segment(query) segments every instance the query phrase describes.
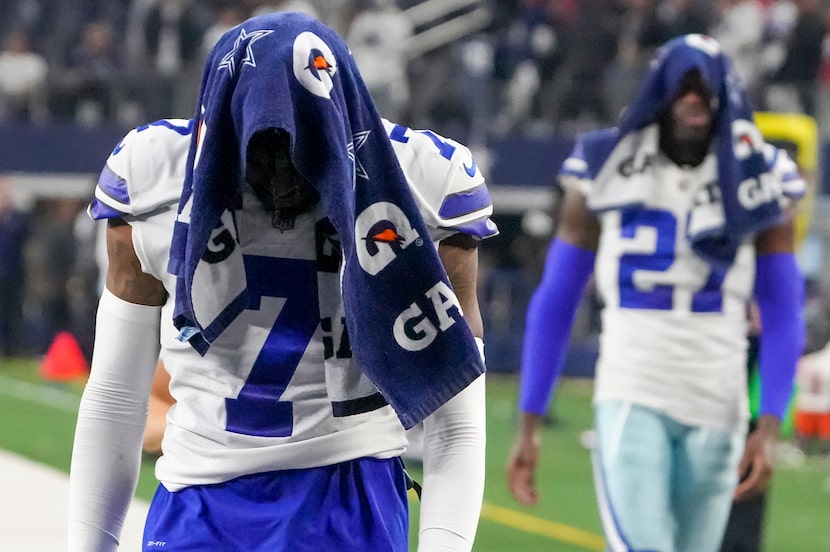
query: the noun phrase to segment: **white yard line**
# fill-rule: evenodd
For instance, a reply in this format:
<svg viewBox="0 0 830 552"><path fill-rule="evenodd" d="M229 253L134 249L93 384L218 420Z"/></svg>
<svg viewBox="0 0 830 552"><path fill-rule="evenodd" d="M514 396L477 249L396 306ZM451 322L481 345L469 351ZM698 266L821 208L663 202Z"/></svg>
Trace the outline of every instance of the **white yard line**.
<svg viewBox="0 0 830 552"><path fill-rule="evenodd" d="M39 464L7 451L0 450L0 494L3 498L2 514L0 518L0 549L24 552L59 552L66 549L68 489L68 477L58 470ZM141 548L143 527L148 505L145 501L134 500L130 508L122 535L120 552L140 552Z"/></svg>
<svg viewBox="0 0 830 552"><path fill-rule="evenodd" d="M66 412L76 414L80 401L80 395L58 387L49 386L42 383L32 383L4 375L0 372L0 394L19 400L23 400Z"/></svg>

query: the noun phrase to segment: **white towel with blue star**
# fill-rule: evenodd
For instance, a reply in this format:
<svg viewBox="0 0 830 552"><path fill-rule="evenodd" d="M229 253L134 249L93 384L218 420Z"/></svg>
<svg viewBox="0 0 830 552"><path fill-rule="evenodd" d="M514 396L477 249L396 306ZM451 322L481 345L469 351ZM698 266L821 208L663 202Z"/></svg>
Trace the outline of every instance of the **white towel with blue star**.
<svg viewBox="0 0 830 552"><path fill-rule="evenodd" d="M458 308L427 322L437 331L419 335L407 322L406 312L457 301L410 192L379 117L346 45L332 30L313 19L299 13L274 13L250 19L224 34L207 59L196 117L197 133L190 146L186 179L170 256L170 271L177 275L175 323L197 348L208 347L248 304L246 271L240 248L221 248L222 240L234 240L234 212L239 206L247 145L253 133L270 128L282 129L290 135L292 160L299 173L318 190L324 210L339 234L343 251L342 290L353 356L408 428L415 425L485 371L471 332Z"/></svg>

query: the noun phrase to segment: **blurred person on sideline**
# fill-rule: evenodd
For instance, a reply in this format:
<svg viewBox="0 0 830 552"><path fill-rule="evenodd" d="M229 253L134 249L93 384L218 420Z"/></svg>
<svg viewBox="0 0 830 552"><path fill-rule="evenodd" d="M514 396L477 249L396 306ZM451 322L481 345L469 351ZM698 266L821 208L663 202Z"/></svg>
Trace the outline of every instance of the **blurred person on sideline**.
<svg viewBox="0 0 830 552"><path fill-rule="evenodd" d="M795 404L795 434L798 445L806 454L830 454L830 343L820 350L803 356L799 362L796 381L797 389Z"/></svg>
<svg viewBox="0 0 830 552"><path fill-rule="evenodd" d="M566 194L562 221L548 253L544 275L528 308L520 387L521 422L508 463L509 486L516 500L534 505L539 499L534 477L541 446L540 428L565 356L573 314L592 272L604 304L594 399L596 442L592 455L600 513L609 549L714 552L720 545L732 501L750 497L764 489L771 476L774 446L791 393L796 363L804 345L803 280L795 260L792 215L787 205L805 193L806 185L787 153L765 143L753 121L751 106L718 42L704 35L685 35L660 47L633 101L616 127L582 135L559 175ZM747 339L746 303L754 295L763 321L760 339L761 404L757 430L746 439L749 414L746 371Z"/></svg>
<svg viewBox="0 0 830 552"><path fill-rule="evenodd" d="M24 29L14 29L3 38L3 47L0 51L0 118L19 121L37 120L45 115L45 91L48 68L46 60L38 53L32 50L29 36Z"/></svg>
<svg viewBox="0 0 830 552"><path fill-rule="evenodd" d="M91 214L109 219L107 284L100 303L92 371L79 412L70 480L70 550L116 550L123 515L135 486L147 402L161 347L174 399L156 471L161 484L152 503L145 531L145 551L163 545L204 550L296 550L301 542L315 549L407 550L406 476L398 457L406 444L403 429L424 421L427 432L419 550L471 550L483 493L484 397L482 328L474 297L477 250L464 239L441 253L448 272L458 270L473 282L453 293L434 247L423 247L430 237L389 139L405 144L425 138L448 163L444 168L480 181L468 193L452 194L439 207L437 223L449 216L471 233L492 232L490 195L466 152L435 135L392 125L388 136L344 43L329 27L296 12L251 18L222 37L207 60L197 121L167 121L137 129L116 147L100 178ZM182 192L181 157L189 150ZM458 303L474 305L464 316Z"/></svg>
<svg viewBox="0 0 830 552"><path fill-rule="evenodd" d="M30 215L17 207L12 196L10 182L3 177L0 181L0 356L10 357L20 353L20 329L23 325L22 307L23 303L25 275L24 250L29 233Z"/></svg>
<svg viewBox="0 0 830 552"><path fill-rule="evenodd" d="M38 354L45 353L57 335L63 331L73 332L73 317L70 293L70 287L76 263L77 245L74 229L76 217L82 206L79 200L69 197L47 197L38 200L32 210L33 214L30 234L25 247L24 255L26 267L26 303L25 312L34 350Z"/></svg>

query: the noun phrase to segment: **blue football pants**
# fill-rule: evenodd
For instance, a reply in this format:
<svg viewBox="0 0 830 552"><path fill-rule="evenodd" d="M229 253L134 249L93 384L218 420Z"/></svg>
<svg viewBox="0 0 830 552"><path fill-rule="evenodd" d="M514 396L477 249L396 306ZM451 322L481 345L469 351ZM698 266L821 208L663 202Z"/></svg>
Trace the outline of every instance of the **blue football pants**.
<svg viewBox="0 0 830 552"><path fill-rule="evenodd" d="M277 471L240 477L222 484L193 486L172 493L160 485L151 503L145 528L143 548L145 552L213 551L232 552L294 552L353 551L406 552L408 544L408 508L406 478L400 458L382 459L363 458L330 466L305 469Z"/></svg>

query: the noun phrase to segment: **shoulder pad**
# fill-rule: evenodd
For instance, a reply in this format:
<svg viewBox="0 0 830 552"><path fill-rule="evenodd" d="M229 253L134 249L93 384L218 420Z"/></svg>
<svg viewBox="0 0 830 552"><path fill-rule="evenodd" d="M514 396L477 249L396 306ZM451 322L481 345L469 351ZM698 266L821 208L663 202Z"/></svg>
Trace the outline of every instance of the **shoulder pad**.
<svg viewBox="0 0 830 552"><path fill-rule="evenodd" d="M112 151L99 177L95 192L95 197L89 209L91 216L96 219L142 215L179 200L181 193L192 130L192 120L165 119L131 130Z"/></svg>

